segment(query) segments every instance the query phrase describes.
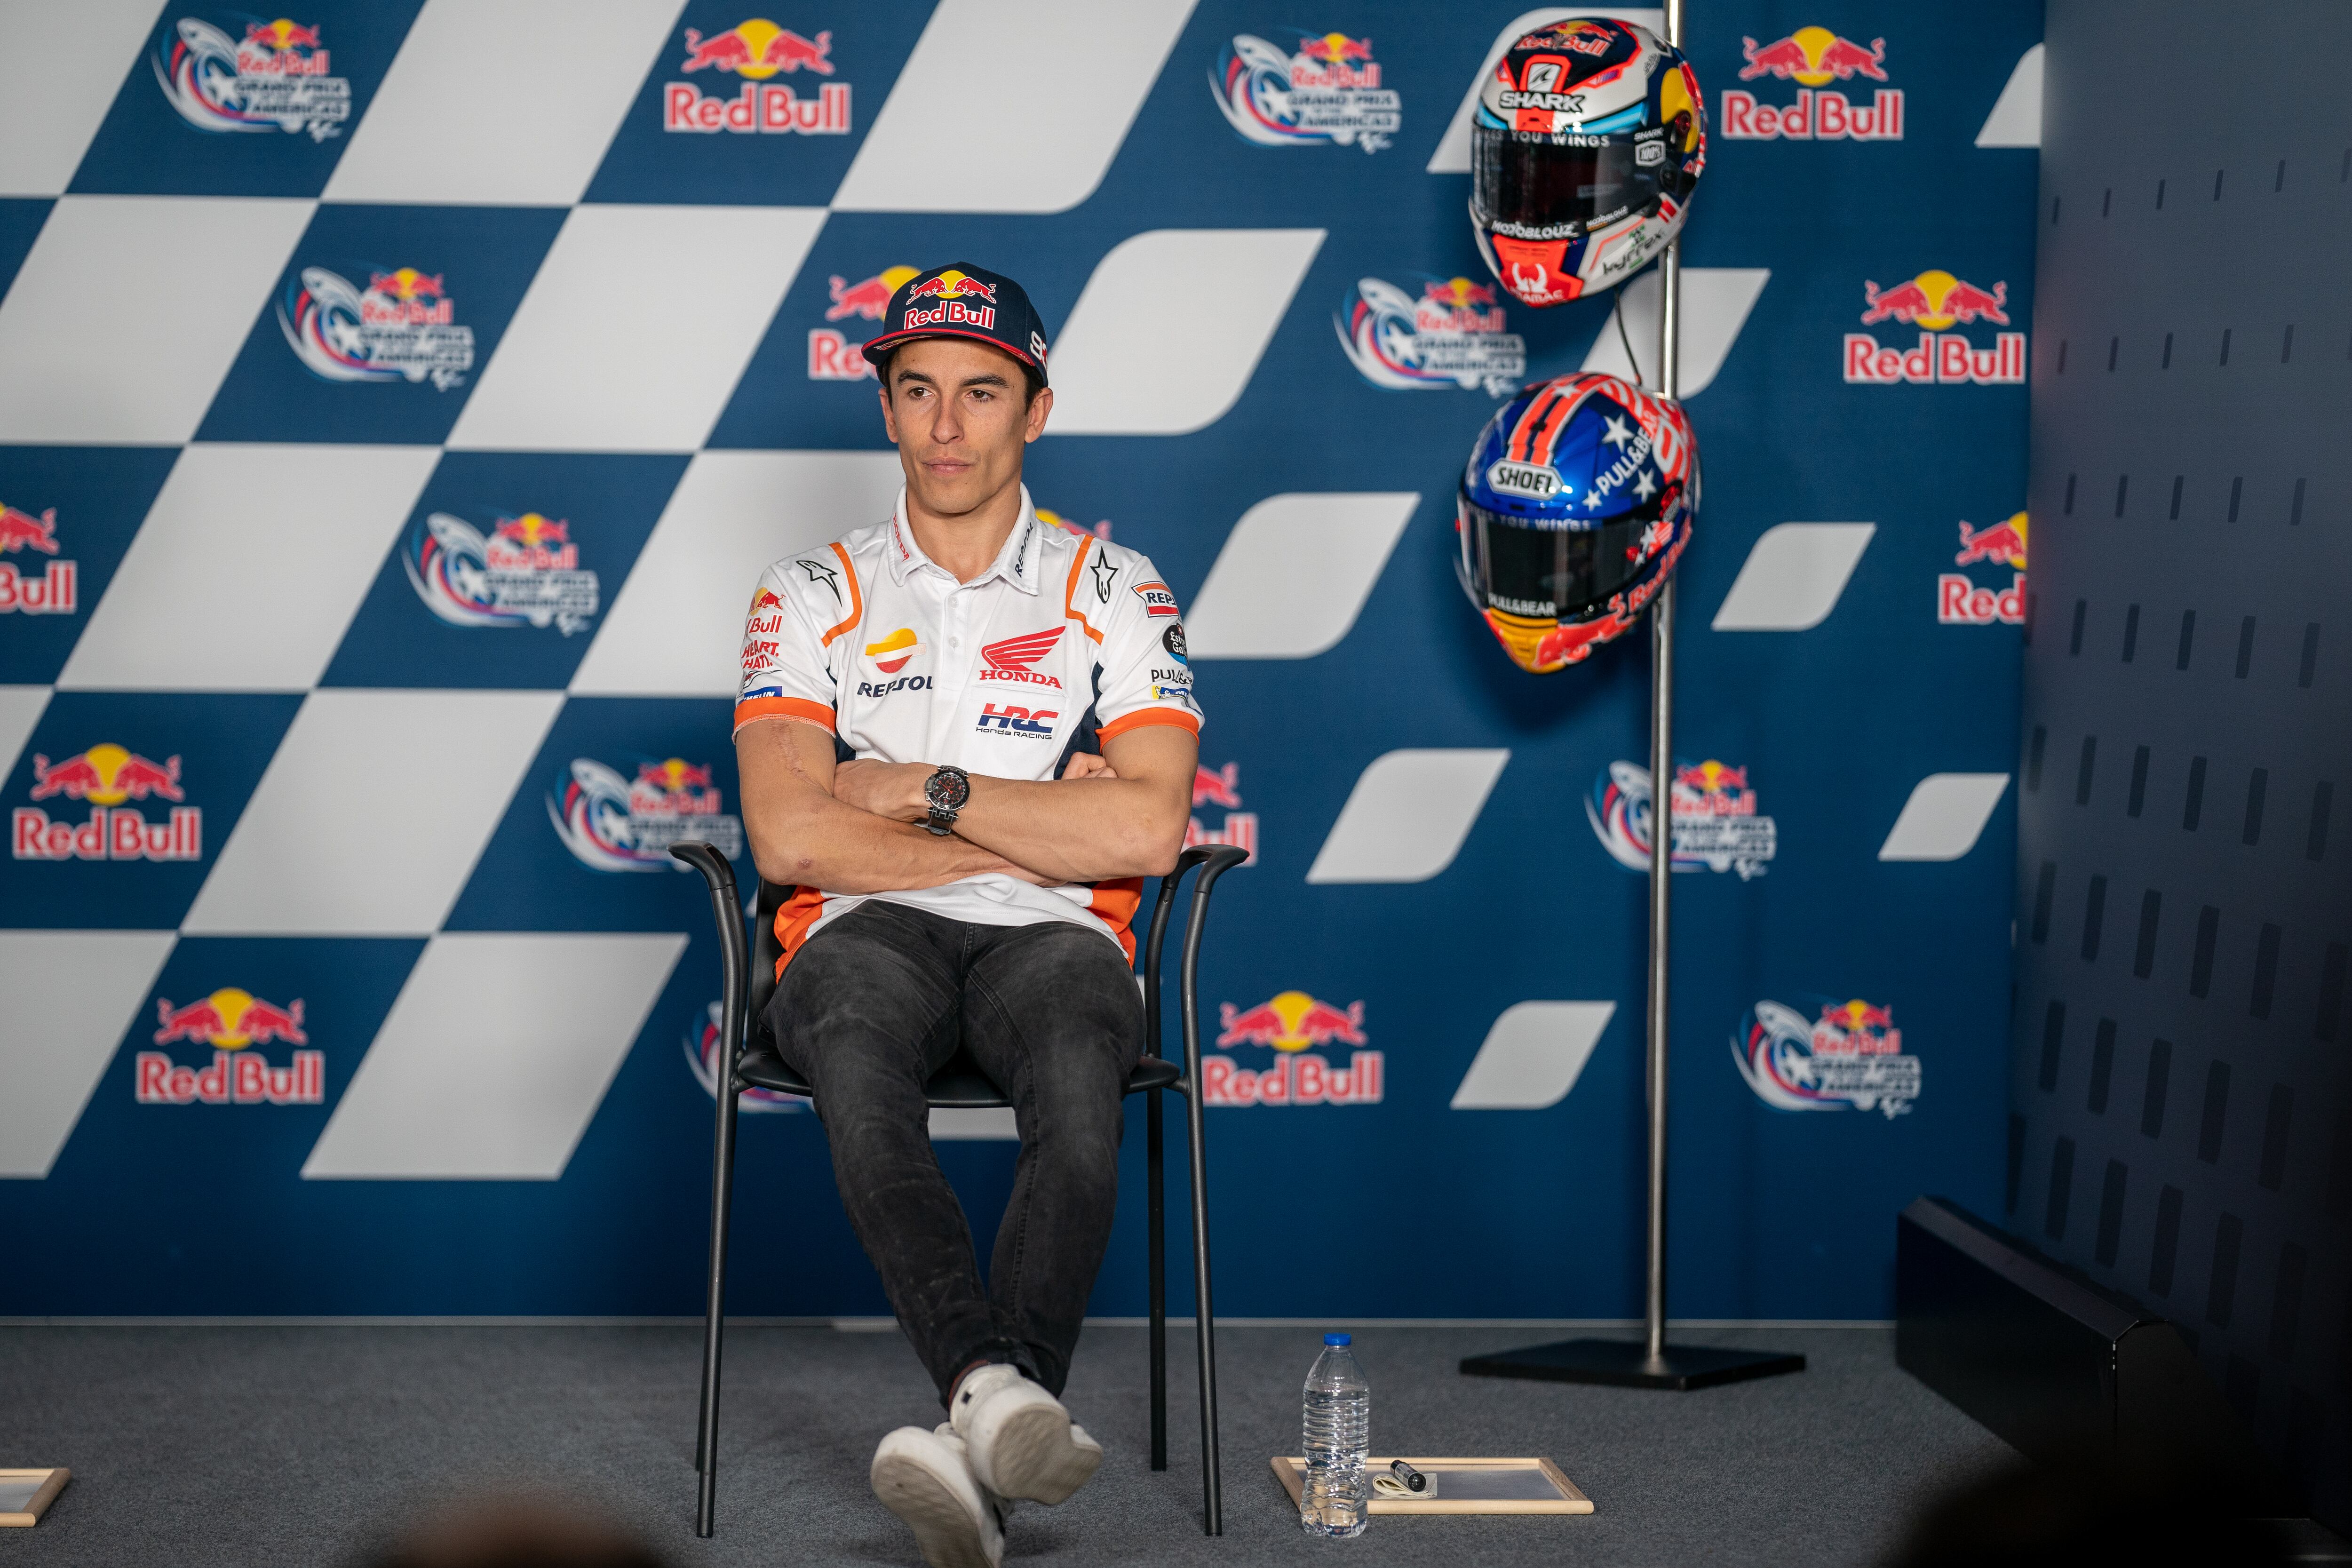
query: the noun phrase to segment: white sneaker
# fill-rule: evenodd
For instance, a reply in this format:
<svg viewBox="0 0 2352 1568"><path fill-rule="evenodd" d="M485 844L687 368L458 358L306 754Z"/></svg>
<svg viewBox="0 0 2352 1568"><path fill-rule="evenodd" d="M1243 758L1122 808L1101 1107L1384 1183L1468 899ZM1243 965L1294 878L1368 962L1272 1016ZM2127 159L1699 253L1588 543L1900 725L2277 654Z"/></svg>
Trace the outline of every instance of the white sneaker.
<svg viewBox="0 0 2352 1568"><path fill-rule="evenodd" d="M958 1390L951 1409L951 1426L967 1443L972 1473L982 1486L1002 1497L1027 1499L1052 1506L1066 1500L1093 1476L1104 1458L1100 1445L1072 1421L1062 1404L1012 1365L990 1364L971 1372Z"/></svg>
<svg viewBox="0 0 2352 1568"><path fill-rule="evenodd" d="M999 1568L1004 1546L999 1502L983 1490L968 1458L966 1443L944 1423L933 1433L909 1426L887 1433L877 1447L870 1470L871 1486L878 1500L914 1531L924 1562L932 1568Z"/></svg>

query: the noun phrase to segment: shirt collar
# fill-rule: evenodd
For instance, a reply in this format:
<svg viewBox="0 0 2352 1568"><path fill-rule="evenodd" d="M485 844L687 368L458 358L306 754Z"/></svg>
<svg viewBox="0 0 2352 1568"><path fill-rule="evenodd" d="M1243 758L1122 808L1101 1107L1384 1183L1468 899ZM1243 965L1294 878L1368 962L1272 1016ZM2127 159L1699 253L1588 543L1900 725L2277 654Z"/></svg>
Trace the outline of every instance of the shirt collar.
<svg viewBox="0 0 2352 1568"><path fill-rule="evenodd" d="M1014 527L992 564L966 586L976 586L995 577L1033 596L1040 591L1045 527L1037 516L1025 484L1021 489L1021 510ZM892 521L891 549L887 552L895 583L904 584L910 574L927 567L952 578L952 574L927 557L908 522L906 489L901 486Z"/></svg>

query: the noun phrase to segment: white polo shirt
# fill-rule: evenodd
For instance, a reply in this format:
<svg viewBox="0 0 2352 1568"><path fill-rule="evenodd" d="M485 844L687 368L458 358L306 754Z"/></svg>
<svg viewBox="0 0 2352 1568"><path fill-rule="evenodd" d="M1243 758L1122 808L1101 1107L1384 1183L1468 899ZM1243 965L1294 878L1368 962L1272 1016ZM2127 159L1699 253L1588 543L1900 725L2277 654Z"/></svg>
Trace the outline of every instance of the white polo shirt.
<svg viewBox="0 0 2352 1568"><path fill-rule="evenodd" d="M992 566L968 584L927 558L908 525L903 488L893 518L770 565L760 578L745 628L735 727L776 717L806 721L834 732L841 757L956 765L972 773L1029 782L1058 779L1070 755L1142 725L1169 724L1197 733L1201 726L1177 602L1143 554L1039 521L1024 486L1019 520ZM992 872L928 889L856 896L800 888L776 917L786 962L814 931L871 896L974 924L1018 924L1057 919L1103 931L1134 957L1130 923L1140 899L1140 877L1045 888Z"/></svg>

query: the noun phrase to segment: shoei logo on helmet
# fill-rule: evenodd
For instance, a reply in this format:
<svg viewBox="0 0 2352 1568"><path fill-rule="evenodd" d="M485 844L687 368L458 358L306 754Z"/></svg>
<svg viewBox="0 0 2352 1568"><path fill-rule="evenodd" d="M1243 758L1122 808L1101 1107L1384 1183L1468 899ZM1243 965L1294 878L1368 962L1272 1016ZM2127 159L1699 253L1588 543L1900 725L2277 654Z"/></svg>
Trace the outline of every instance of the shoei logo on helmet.
<svg viewBox="0 0 2352 1568"><path fill-rule="evenodd" d="M1567 485L1557 470L1548 467L1505 459L1496 461L1488 467L1486 477L1488 487L1499 492L1535 499L1546 499L1564 491Z"/></svg>

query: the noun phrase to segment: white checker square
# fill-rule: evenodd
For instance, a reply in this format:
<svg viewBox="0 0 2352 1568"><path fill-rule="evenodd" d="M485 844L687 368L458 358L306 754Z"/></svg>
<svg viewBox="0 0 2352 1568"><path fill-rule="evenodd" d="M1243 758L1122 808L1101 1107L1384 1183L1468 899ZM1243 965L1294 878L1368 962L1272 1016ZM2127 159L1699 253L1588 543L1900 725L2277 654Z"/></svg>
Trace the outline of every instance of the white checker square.
<svg viewBox="0 0 2352 1568"><path fill-rule="evenodd" d="M0 1178L45 1179L176 941L173 931L0 931L0 992L8 1001L0 1011Z"/></svg>
<svg viewBox="0 0 2352 1568"><path fill-rule="evenodd" d="M439 935L427 946L301 1170L305 1179L395 1179L554 1180L560 1177L688 942L674 933L463 933Z"/></svg>
<svg viewBox="0 0 2352 1568"><path fill-rule="evenodd" d="M329 201L429 204L569 205L582 196L677 18L678 0L429 0L414 23L325 190Z"/></svg>
<svg viewBox="0 0 2352 1568"><path fill-rule="evenodd" d="M0 308L0 440L33 443L180 443L192 437L306 226L314 204L306 200L158 196L68 196L58 199Z"/></svg>
<svg viewBox="0 0 2352 1568"><path fill-rule="evenodd" d="M326 689L314 690L299 711L182 926L191 934L320 935L415 935L438 931L563 701L560 692Z"/></svg>
<svg viewBox="0 0 2352 1568"><path fill-rule="evenodd" d="M171 690L303 691L317 684L438 458L432 447L205 444L184 450L58 679L60 689ZM196 615L197 604L238 607L226 615Z"/></svg>
<svg viewBox="0 0 2352 1568"><path fill-rule="evenodd" d="M572 680L571 690L583 695L735 696L743 617L760 573L771 563L890 516L904 477L897 452L792 452L711 450L695 456Z"/></svg>
<svg viewBox="0 0 2352 1568"><path fill-rule="evenodd" d="M7 131L0 139L0 196L40 196L60 195L68 185L129 71L140 66L143 45L163 8L159 0L13 0L0 8L0 58L14 63L7 89Z"/></svg>
<svg viewBox="0 0 2352 1568"><path fill-rule="evenodd" d="M571 213L447 440L452 448L673 452L696 450L705 442L825 218L823 208L587 205Z"/></svg>

